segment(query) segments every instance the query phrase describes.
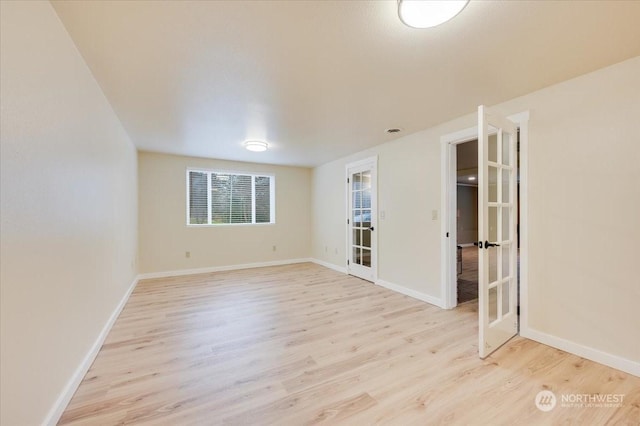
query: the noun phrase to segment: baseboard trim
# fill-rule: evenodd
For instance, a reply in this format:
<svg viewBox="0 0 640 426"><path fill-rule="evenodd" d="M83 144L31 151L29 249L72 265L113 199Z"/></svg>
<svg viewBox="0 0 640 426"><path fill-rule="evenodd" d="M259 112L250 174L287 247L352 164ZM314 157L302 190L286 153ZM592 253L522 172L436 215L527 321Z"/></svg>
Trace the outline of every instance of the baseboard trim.
<svg viewBox="0 0 640 426"><path fill-rule="evenodd" d="M138 280L163 278L187 275L201 274L206 273L226 271L274 266L286 265L300 263L312 262L313 260L309 258L301 258L297 259L292 259L254 263L230 265L210 267L199 268L168 271L147 273L138 274Z"/></svg>
<svg viewBox="0 0 640 426"><path fill-rule="evenodd" d="M377 279L375 284L396 292L419 300L436 306L442 308L443 308L442 300L421 292L414 290L380 279ZM346 267L342 267L318 259L312 258L310 261L317 264L342 273L347 274L348 272Z"/></svg>
<svg viewBox="0 0 640 426"><path fill-rule="evenodd" d="M347 274L347 268L345 267L340 266L324 261L314 258L313 258L309 260L314 263L325 267L336 271L342 273Z"/></svg>
<svg viewBox="0 0 640 426"><path fill-rule="evenodd" d="M432 296L427 294L392 283L379 279L375 283L375 284L405 295L428 303L444 309L444 307L441 299Z"/></svg>
<svg viewBox="0 0 640 426"><path fill-rule="evenodd" d="M570 353L619 370L635 376L640 377L640 363L611 354L586 346L527 327L526 329L521 329L520 334L521 336L538 342Z"/></svg>
<svg viewBox="0 0 640 426"><path fill-rule="evenodd" d="M52 426L56 425L60 419L63 413L89 369L93 363L106 338L115 322L129 299L138 282L138 276L133 281L105 324L94 343L61 392L56 401L45 418L43 425Z"/></svg>

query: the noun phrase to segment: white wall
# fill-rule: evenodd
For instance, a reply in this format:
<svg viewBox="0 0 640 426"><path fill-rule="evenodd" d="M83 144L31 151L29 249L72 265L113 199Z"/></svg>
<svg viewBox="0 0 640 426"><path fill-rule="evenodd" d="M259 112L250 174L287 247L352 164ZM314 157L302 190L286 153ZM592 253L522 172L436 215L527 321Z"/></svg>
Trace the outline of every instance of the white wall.
<svg viewBox="0 0 640 426"><path fill-rule="evenodd" d="M378 233L378 276L380 280L405 287L413 291L439 298L440 230L439 220L431 220L431 211L440 209L440 177L433 174L439 170L440 157L439 134L430 129L318 167L313 170L312 193L313 234L312 239L312 256L316 259L342 267L346 267L346 198L345 167L347 163L374 155L378 155L378 212L385 211L385 220L379 220L376 229ZM426 143L431 139L439 143Z"/></svg>
<svg viewBox="0 0 640 426"><path fill-rule="evenodd" d="M566 339L571 347L614 355L635 369L640 364L640 309L640 283L636 266L640 253L640 56L619 64L549 87L493 108L504 115L531 110L529 141L529 325L533 331L554 337L555 344ZM440 136L478 124L474 113L377 147L318 167L313 171L313 231L312 256L342 267L345 263L345 188L342 179L346 162L379 154L379 210L386 210L386 219L379 221L379 278L415 292L440 300L440 223L431 219L431 211L440 207ZM338 254L324 250L325 246L338 248Z"/></svg>
<svg viewBox="0 0 640 426"><path fill-rule="evenodd" d="M139 157L139 250L141 272L152 273L289 260L310 257L311 216L310 211L310 191L311 169L198 158L145 152L140 152ZM273 173L275 177L276 203L276 224L191 227L186 226L186 170L190 167L206 169ZM185 256L186 251L190 251L190 259Z"/></svg>
<svg viewBox="0 0 640 426"><path fill-rule="evenodd" d="M1 326L0 423L4 425L40 425L90 350L101 330L136 276L137 218L136 151L49 2L2 2L1 7L1 257Z"/></svg>
<svg viewBox="0 0 640 426"><path fill-rule="evenodd" d="M635 363L627 369L640 376L640 279L636 270L640 252L640 56L630 60L583 76L498 106L497 110L506 113L531 108L529 155L529 304L529 326L533 330L616 356Z"/></svg>

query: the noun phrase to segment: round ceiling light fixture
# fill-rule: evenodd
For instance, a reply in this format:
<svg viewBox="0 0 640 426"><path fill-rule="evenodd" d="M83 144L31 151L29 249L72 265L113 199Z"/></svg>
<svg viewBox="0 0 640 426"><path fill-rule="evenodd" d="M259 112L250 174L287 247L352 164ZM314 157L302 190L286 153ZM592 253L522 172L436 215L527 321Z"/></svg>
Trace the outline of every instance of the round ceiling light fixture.
<svg viewBox="0 0 640 426"><path fill-rule="evenodd" d="M392 134L401 132L403 130L400 128L389 128L384 131L387 133Z"/></svg>
<svg viewBox="0 0 640 426"><path fill-rule="evenodd" d="M470 0L398 0L398 14L401 21L408 26L415 28L428 28L436 26L448 21L461 12Z"/></svg>
<svg viewBox="0 0 640 426"><path fill-rule="evenodd" d="M244 143L245 148L250 151L257 152L263 152L267 150L268 148L268 143L263 141L250 140L245 142Z"/></svg>

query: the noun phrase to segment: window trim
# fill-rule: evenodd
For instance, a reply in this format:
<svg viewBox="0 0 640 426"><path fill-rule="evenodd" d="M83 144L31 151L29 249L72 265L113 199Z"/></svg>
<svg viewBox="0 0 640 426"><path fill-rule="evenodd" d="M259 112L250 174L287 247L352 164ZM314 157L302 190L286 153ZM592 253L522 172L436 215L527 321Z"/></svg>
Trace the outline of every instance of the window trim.
<svg viewBox="0 0 640 426"><path fill-rule="evenodd" d="M267 226L276 224L276 205L275 201L276 189L275 174L264 172L254 172L219 169L212 169L192 167L187 167L185 174L185 186L186 210L185 218L187 227L215 227L238 226ZM210 174L214 173L221 174L252 176L252 205L253 219L255 222L255 177L270 177L270 203L271 221L258 223L254 222L250 223L211 223L211 179L208 175L207 182L207 224L190 224L190 185L189 172L197 172Z"/></svg>

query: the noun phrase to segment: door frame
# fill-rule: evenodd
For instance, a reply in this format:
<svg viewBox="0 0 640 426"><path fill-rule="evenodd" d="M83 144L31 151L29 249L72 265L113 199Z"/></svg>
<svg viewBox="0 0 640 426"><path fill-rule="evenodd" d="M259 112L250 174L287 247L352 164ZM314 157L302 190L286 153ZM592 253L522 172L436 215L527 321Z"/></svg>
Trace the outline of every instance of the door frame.
<svg viewBox="0 0 640 426"><path fill-rule="evenodd" d="M345 263L346 273L349 274L349 261L351 258L351 227L350 220L351 216L350 205L350 185L349 181L350 174L349 170L354 168L371 165L374 172L372 180L371 205L372 214L371 215L371 225L374 229L371 234L371 271L372 273L371 282L376 283L378 279L378 240L377 236L379 231L378 224L378 156L376 155L352 162L345 165L345 176L344 180L345 188L345 204L346 218L345 222L346 248L345 252L347 256Z"/></svg>
<svg viewBox="0 0 640 426"><path fill-rule="evenodd" d="M456 238L456 230L454 225L456 221L456 156L455 146L478 138L478 125L444 135L440 138L441 144L441 209L442 213L441 230L441 292L442 308L451 309L457 307ZM520 330L528 328L528 132L529 111L525 111L506 117L520 128L520 192L519 201L520 217L519 224L520 246L520 278L519 282Z"/></svg>

